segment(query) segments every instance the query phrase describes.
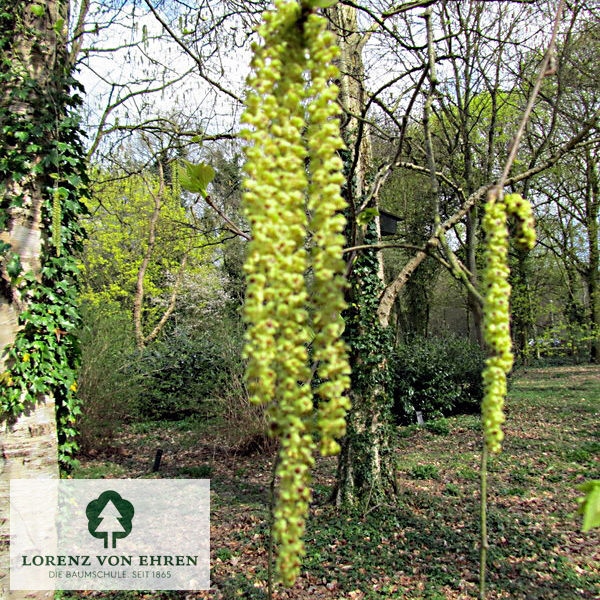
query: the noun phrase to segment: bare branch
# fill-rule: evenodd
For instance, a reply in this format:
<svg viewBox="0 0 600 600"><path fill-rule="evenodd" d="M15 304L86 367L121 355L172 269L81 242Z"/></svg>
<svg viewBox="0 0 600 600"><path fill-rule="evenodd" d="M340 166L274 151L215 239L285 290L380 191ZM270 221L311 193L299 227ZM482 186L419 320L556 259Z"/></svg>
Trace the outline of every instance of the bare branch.
<svg viewBox="0 0 600 600"><path fill-rule="evenodd" d="M205 74L204 70L204 66L201 59L188 48L158 13L150 0L143 0L146 4L157 20L164 28L171 37L193 61L197 64L199 76L216 89L233 99L240 104L243 103L242 99L234 93L220 85L220 84Z"/></svg>
<svg viewBox="0 0 600 600"><path fill-rule="evenodd" d="M395 299L414 271L428 255L429 250L436 247L440 244L439 235L446 232L464 218L470 209L474 206L492 189L498 184L490 184L481 187L467 198L458 211L441 224L440 231L429 238L426 243L423 250L419 251L404 267L395 279L385 289L381 296L378 311L379 320L384 326L388 324L391 308ZM600 117L600 108L576 136L562 146L545 162L524 172L508 178L504 181L504 188L524 180L553 166L566 154L575 148L585 137L594 126Z"/></svg>

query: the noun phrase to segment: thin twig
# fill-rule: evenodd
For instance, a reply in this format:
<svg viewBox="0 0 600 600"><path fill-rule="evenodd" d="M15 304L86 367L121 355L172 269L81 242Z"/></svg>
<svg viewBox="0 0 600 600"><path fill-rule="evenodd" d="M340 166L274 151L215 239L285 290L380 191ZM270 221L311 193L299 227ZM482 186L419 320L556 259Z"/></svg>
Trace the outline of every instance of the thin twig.
<svg viewBox="0 0 600 600"><path fill-rule="evenodd" d="M269 535L268 558L268 569L267 592L268 600L273 600L273 567L274 539L273 532L275 517L274 518L275 504L275 487L277 467L278 467L280 460L279 450L277 450L276 456L273 462L272 471L272 475L270 484L269 511Z"/></svg>
<svg viewBox="0 0 600 600"><path fill-rule="evenodd" d="M486 567L488 546L487 529L487 466L488 452L486 444L484 439L481 458L480 477L480 525L481 529L480 534L481 545L480 550L480 579L479 594L480 600L485 600L486 594Z"/></svg>
<svg viewBox="0 0 600 600"><path fill-rule="evenodd" d="M149 0L144 0L146 4L154 16L171 37L194 62L197 64L199 76L216 89L232 98L240 104L243 103L241 98L221 85L216 81L205 74L203 64L201 58L191 51L187 45L183 43L173 30L160 15Z"/></svg>
<svg viewBox="0 0 600 600"><path fill-rule="evenodd" d="M387 325L389 318L389 313L394 300L406 282L414 271L428 255L428 249L437 247L440 242L435 232L427 241L423 249L418 251L416 255L407 263L395 279L389 283L381 295L377 313L383 326ZM505 185L511 185L527 179L553 166L566 154L575 149L595 125L600 117L600 109L598 109L575 136L565 143L544 162L521 173L510 177L506 180ZM473 206L477 205L489 190L496 186L496 184L487 184L478 189L465 200L459 210L442 223L442 229L446 231L454 226L462 220Z"/></svg>
<svg viewBox="0 0 600 600"><path fill-rule="evenodd" d="M247 234L237 227L230 218L226 216L224 212L214 203L208 194L204 199L209 206L225 221L226 225L226 229L250 242L251 236Z"/></svg>
<svg viewBox="0 0 600 600"><path fill-rule="evenodd" d="M501 176L497 184L488 191L488 202L491 204L502 197L503 191L507 181L510 170L517 155L520 143L530 118L533 107L544 77L556 73L553 65L554 59L556 40L564 5L564 0L560 0L554 21L551 38L530 96L519 126L514 138ZM481 504L480 512L481 524L480 573L480 600L486 600L486 575L488 543L487 532L487 466L488 452L485 439L484 438L481 461L481 480L480 484Z"/></svg>
<svg viewBox="0 0 600 600"><path fill-rule="evenodd" d="M560 0L555 17L550 41L547 50L540 66L540 69L519 126L511 145L511 149L508 157L501 177L497 185L498 189L503 189L514 161L516 158L521 140L529 121L534 104L541 87L544 77L554 74L556 70L554 66L556 39L562 15L564 4L564 0Z"/></svg>

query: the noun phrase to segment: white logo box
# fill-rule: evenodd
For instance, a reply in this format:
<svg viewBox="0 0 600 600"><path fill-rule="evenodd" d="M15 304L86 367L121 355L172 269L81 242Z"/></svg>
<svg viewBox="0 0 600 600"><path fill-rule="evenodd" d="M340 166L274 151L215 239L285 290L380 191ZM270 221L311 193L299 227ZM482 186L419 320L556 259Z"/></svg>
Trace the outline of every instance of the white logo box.
<svg viewBox="0 0 600 600"><path fill-rule="evenodd" d="M98 479L94 480L14 479L10 481L10 590L209 590L210 516L210 481L197 479L154 480Z"/></svg>

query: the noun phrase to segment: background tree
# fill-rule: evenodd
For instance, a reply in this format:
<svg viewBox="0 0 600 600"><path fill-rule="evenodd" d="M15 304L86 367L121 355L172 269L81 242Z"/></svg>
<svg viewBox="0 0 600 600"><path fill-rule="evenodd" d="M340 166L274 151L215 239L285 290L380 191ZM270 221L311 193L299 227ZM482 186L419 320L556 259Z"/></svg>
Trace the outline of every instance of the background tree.
<svg viewBox="0 0 600 600"><path fill-rule="evenodd" d="M551 17L537 6L511 2L425 3L335 5L328 12L332 25L339 33L342 50L340 89L343 126L348 144L347 161L349 212L348 246L348 252L349 274L359 263L358 257L366 251L379 280L372 290L378 297L363 314L377 313L370 321L373 327L387 330L394 306L402 306L397 299L403 295L406 327L427 333L427 302L442 264L461 283L470 306L472 332L477 333L477 263L480 240L477 207L506 157L510 141L507 135L528 98L532 70L525 66L540 57L544 42L543 29ZM162 135L171 131L174 146L187 147L194 158L217 157L215 140L235 135L243 72L228 68L233 52L241 57L253 35L246 35L264 5L241 6L223 1L215 7L208 3L158 5L146 1L145 6L184 59L185 68L192 68L207 92L210 119L192 103L179 126L174 118L146 118L154 109L144 104L144 114L131 109L127 118L121 112L135 100L128 99L111 113L110 124L100 145L107 161L118 160L116 151L124 138L140 128ZM531 133L529 167L519 163L510 184L528 181L573 150L587 137L594 124L593 115L567 135L539 138ZM369 209L377 207L380 196L392 205L396 200L393 186L410 179L404 188L414 217L404 219L403 235L382 244L377 233L377 218ZM377 408L367 402L360 421L376 431L386 419L377 417ZM218 202L211 205L231 232L232 215ZM381 467L377 443L369 445L375 471ZM422 10L431 3L429 44ZM373 244L400 246L380 252L363 248ZM243 223L232 217L241 240L247 237ZM517 25L526 21L532 25L521 38ZM374 497L392 489L390 480L377 491ZM429 106L427 143L424 119L426 102ZM244 241L229 244L228 248L243 251ZM371 147L386 147L385 154L372 153ZM225 154L232 156L238 151L233 142ZM144 51L152 58L154 47L150 41ZM389 254L384 279L382 255ZM194 19L199 14L212 16L205 21ZM433 179L430 158L436 159ZM154 30L148 21L149 40ZM537 10L535 22L529 17ZM364 273L355 282L365 280ZM196 144L202 138L201 150Z"/></svg>
<svg viewBox="0 0 600 600"><path fill-rule="evenodd" d="M59 0L42 3L18 2L3 6L0 12L0 78L2 82L0 97L0 171L2 175L0 222L1 235L0 360L2 375L2 479L0 486L2 516L0 584L4 598L22 598L25 594L8 590L8 482L10 478L58 477L58 445L63 461L73 460L73 422L78 411L73 395L76 357L72 333L76 323L73 252L79 248L80 230L77 223L80 190L86 182L76 118L70 112L78 97L69 93L73 84L67 59L66 28L68 3ZM52 593L26 593L28 598L48 598Z"/></svg>
<svg viewBox="0 0 600 600"><path fill-rule="evenodd" d="M355 220L367 206L378 206L378 198L393 172L401 168L422 174L423 190L431 189L430 234L421 240L417 253L407 260L381 292L372 308L377 314L377 327L387 330L395 300L427 256L435 256L464 284L471 300L480 298L476 273L479 238L475 208L486 193L508 154L506 131L508 125L517 121L509 115L519 115L526 102L527 93L515 97L500 88L511 75L504 68L524 47L508 41L519 19L523 19L529 7L510 8L509 3L494 3L491 15L488 2L465 5L441 4L434 7L428 19L423 20L412 3L378 12L367 6L338 6L330 8L332 27L340 29L340 46L352 48L352 59L342 64L341 103L345 110L344 127L349 140L348 176L351 226L348 245L367 252L364 236L365 227L358 226ZM595 119L593 115L570 136L549 143L543 140L529 169L509 177L506 184L514 185L546 170L585 139L594 127ZM380 46L388 49L393 43L397 65L385 58L388 69L383 76L377 68L368 89L360 53L372 48L369 60L378 60ZM390 141L395 150L377 166L372 159L368 134ZM363 499L385 495L383 488L377 487L377 462L367 477L361 475ZM366 421L375 431L384 428L375 403L367 402ZM425 134L409 137L408 123L423 122ZM408 246L405 240L381 244L377 238L370 240L380 246ZM379 112L386 124L393 123L395 130L383 130L376 117ZM438 23L447 28L438 41L433 34ZM541 35L532 35L532 50L542 44ZM465 249L461 262L454 249L456 241ZM361 11L367 21L357 20L355 10ZM356 258L356 251L351 251L350 264ZM477 22L477 27L466 27L467 22ZM344 100L353 97L352 109ZM374 437L369 447L379 447ZM486 42L491 38L497 41L493 46Z"/></svg>

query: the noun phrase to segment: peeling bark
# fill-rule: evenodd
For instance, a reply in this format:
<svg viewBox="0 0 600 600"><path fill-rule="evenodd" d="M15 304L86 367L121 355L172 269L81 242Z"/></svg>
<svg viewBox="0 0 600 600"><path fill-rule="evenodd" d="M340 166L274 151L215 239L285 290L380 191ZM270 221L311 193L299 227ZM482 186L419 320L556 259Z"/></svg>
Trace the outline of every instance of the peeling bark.
<svg viewBox="0 0 600 600"><path fill-rule="evenodd" d="M9 536L8 507L9 480L16 478L58 478L58 449L54 400L50 397L41 397L35 406L31 406L15 420L2 419L0 443L0 594L3 599L16 600L24 598L41 599L53 598L54 592L10 592L8 576L8 544ZM46 0L42 16L35 16L30 10L33 3L16 2L4 9L17 15L25 34L17 27L11 32L0 32L5 36L14 36L5 51L15 69L36 82L37 95L17 100L12 97L12 92L20 83L20 76L15 73L11 81L0 93L0 126L3 114L17 113L24 118L35 118L36 106L52 102L54 81L60 80L66 59L66 46L62 35L53 28L58 19L67 19L67 3L56 0ZM11 253L18 254L25 271L31 271L39 277L42 240L41 209L45 182L40 175L32 175L19 182L8 181L4 194L8 197L23 193L24 201L21 208L10 207L8 229L1 234L0 238L11 245ZM18 316L28 301L11 287L3 264L2 271L2 287L0 291L0 371L4 370L3 350L14 342L19 329ZM10 141L4 137L0 141L5 146L10 146Z"/></svg>

